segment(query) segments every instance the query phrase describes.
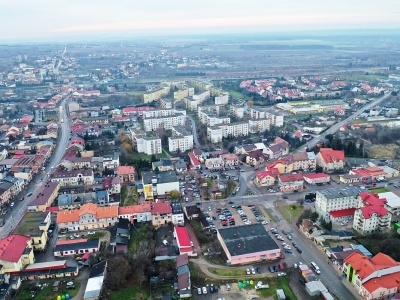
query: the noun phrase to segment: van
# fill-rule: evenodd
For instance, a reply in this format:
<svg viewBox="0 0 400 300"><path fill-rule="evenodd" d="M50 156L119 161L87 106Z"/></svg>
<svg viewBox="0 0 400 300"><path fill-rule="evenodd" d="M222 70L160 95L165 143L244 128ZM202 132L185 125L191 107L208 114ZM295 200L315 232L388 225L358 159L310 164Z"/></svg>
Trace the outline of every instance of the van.
<svg viewBox="0 0 400 300"><path fill-rule="evenodd" d="M53 285L53 291L58 291L60 289L61 285L60 281L55 281Z"/></svg>
<svg viewBox="0 0 400 300"><path fill-rule="evenodd" d="M318 266L313 262L310 263L312 269L314 270L316 274L320 274L321 272Z"/></svg>
<svg viewBox="0 0 400 300"><path fill-rule="evenodd" d="M167 240L163 240L163 242L164 246L168 246L169 244Z"/></svg>

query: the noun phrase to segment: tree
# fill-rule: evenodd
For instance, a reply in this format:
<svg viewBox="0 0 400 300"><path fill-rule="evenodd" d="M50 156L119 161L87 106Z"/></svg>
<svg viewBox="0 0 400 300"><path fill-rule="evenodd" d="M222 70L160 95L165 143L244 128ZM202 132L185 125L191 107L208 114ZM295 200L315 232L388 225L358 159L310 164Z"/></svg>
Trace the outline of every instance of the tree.
<svg viewBox="0 0 400 300"><path fill-rule="evenodd" d="M126 256L122 254L118 254L109 258L108 264L108 268L105 283L108 289L113 290L118 290L125 286L127 281L128 276L132 275L132 269Z"/></svg>
<svg viewBox="0 0 400 300"><path fill-rule="evenodd" d="M169 195L172 201L173 200L177 200L181 198L180 192L177 190L173 190L171 191L170 191Z"/></svg>
<svg viewBox="0 0 400 300"><path fill-rule="evenodd" d="M316 171L314 172L319 173L323 173L323 167L321 166L316 166Z"/></svg>

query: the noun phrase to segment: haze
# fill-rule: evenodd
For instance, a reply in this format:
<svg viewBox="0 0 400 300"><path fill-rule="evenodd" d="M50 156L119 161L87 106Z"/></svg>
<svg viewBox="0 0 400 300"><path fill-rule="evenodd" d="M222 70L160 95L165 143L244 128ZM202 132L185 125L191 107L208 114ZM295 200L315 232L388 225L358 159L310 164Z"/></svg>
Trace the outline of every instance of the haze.
<svg viewBox="0 0 400 300"><path fill-rule="evenodd" d="M296 1L287 0L279 1L260 0L256 1L218 0L203 0L199 1L187 0L176 0L162 1L158 0L138 1L124 0L112 1L84 0L59 0L55 1L43 0L16 0L12 1L0 1L0 41L27 40L46 40L51 41L73 36L79 41L79 37L99 35L111 37L182 34L204 34L215 33L262 32L337 29L362 29L399 28L399 10L393 10L398 4L396 0L378 1L347 1L343 0L333 1L310 0Z"/></svg>

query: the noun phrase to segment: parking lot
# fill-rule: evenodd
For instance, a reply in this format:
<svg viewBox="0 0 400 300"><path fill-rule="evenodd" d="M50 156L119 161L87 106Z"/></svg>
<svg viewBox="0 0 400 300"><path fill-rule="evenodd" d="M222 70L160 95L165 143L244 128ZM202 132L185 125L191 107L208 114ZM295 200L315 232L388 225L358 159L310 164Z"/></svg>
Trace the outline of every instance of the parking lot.
<svg viewBox="0 0 400 300"><path fill-rule="evenodd" d="M245 289L240 290L236 282L232 283L228 283L228 289L226 284L222 284L218 286L218 292L210 293L210 286L205 286L207 291L207 295L203 293L199 294L197 288L194 288L193 293L193 299L212 300L217 300L222 298L226 300L247 299L251 299L258 296L254 291L243 290ZM201 288L203 292L203 287L201 287Z"/></svg>

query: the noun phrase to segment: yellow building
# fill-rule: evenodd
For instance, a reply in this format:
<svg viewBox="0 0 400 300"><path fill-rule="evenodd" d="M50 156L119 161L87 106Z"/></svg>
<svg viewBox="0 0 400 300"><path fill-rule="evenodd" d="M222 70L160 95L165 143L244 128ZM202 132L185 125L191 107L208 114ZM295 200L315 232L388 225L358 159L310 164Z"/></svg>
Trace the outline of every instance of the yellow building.
<svg viewBox="0 0 400 300"><path fill-rule="evenodd" d="M35 260L33 251L32 244L30 237L16 234L13 234L9 236L0 240L0 264L2 267L1 272L4 274L16 272L20 272L22 270L28 265L34 263Z"/></svg>
<svg viewBox="0 0 400 300"><path fill-rule="evenodd" d="M149 91L145 92L146 93L141 94L141 98L143 102L144 103L148 103L154 101L156 101L168 95L170 91L170 90L169 86L163 86L163 87Z"/></svg>
<svg viewBox="0 0 400 300"><path fill-rule="evenodd" d="M14 233L22 235L29 236L31 240L32 246L35 251L41 251L45 250L48 238L47 233L49 229L51 222L51 213L44 214L41 212L27 212L19 223L14 231Z"/></svg>

